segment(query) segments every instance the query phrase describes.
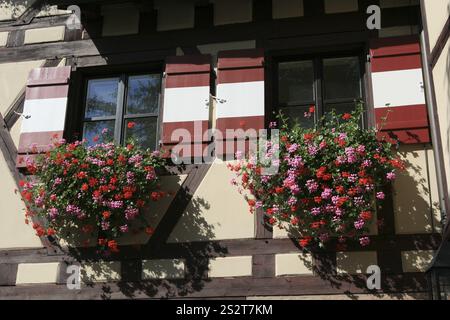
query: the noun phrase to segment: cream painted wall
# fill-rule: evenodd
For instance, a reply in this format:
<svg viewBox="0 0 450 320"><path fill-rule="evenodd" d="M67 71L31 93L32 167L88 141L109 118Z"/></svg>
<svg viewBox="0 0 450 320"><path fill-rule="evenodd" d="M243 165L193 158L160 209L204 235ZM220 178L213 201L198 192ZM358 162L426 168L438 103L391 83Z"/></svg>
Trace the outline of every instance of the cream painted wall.
<svg viewBox="0 0 450 320"><path fill-rule="evenodd" d="M1 179L0 188L1 195L0 200L0 249L42 247L40 239L34 234L34 230L30 226L25 224L25 208L23 203L20 198L20 195L15 193L14 191L17 187L7 165L2 153L0 151L0 175Z"/></svg>
<svg viewBox="0 0 450 320"><path fill-rule="evenodd" d="M439 120L444 157L445 169L446 170L448 187L450 198L450 40L448 40L446 46L445 46L439 59L433 70L433 74L436 98Z"/></svg>
<svg viewBox="0 0 450 320"><path fill-rule="evenodd" d="M433 153L430 146L416 145L402 145L399 154L407 166L406 171L398 174L394 184L394 203L395 225L396 233L401 234L422 233L439 232L440 228L440 214L438 208L438 196L434 163Z"/></svg>
<svg viewBox="0 0 450 320"><path fill-rule="evenodd" d="M205 177L200 184L191 201L170 236L169 242L178 242L248 238L254 238L255 216L249 213L248 206L243 196L239 194L237 189L230 184L233 174L226 166L225 162L216 160L211 166Z"/></svg>
<svg viewBox="0 0 450 320"><path fill-rule="evenodd" d="M111 5L103 6L102 9L103 22L102 35L105 36L114 36L136 34L139 32L139 11L137 7L131 4L117 4L115 5Z"/></svg>
<svg viewBox="0 0 450 320"><path fill-rule="evenodd" d="M20 92L26 84L29 72L34 68L41 66L44 62L44 60L35 60L37 61L32 61L12 63L0 64L0 111L4 117L6 111L9 107L14 101Z"/></svg>
<svg viewBox="0 0 450 320"><path fill-rule="evenodd" d="M33 1L31 0L15 0L11 1L2 1L0 4L0 21L4 21L8 20L15 19L20 16ZM47 6L39 13L38 13L37 17L51 16L65 14L68 12L64 10L58 10L56 5L52 6Z"/></svg>
<svg viewBox="0 0 450 320"><path fill-rule="evenodd" d="M425 8L426 12L429 35L430 41L430 48L434 48L438 38L450 14L450 0L425 0Z"/></svg>

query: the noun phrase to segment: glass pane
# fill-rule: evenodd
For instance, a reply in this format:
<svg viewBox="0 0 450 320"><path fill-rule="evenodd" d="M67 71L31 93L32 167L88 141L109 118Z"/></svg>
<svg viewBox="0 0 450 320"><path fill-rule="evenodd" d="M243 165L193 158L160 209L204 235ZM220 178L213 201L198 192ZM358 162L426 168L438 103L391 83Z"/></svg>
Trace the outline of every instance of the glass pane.
<svg viewBox="0 0 450 320"><path fill-rule="evenodd" d="M323 62L324 84L325 95L326 99L351 98L359 98L361 94L360 83L360 72L359 59L356 57L344 57L346 58L324 59Z"/></svg>
<svg viewBox="0 0 450 320"><path fill-rule="evenodd" d="M94 117L113 116L116 114L117 98L119 78L112 78L110 79L97 79L88 81L88 87L86 105L86 110L85 117L88 118Z"/></svg>
<svg viewBox="0 0 450 320"><path fill-rule="evenodd" d="M104 121L86 122L84 123L83 138L87 140L87 145L93 145L101 143L112 142L114 139L114 132L115 120L110 120L108 121Z"/></svg>
<svg viewBox="0 0 450 320"><path fill-rule="evenodd" d="M309 106L297 106L293 107L285 107L281 108L281 110L284 116L288 118L289 124L292 126L296 124L298 124L302 127L306 128L310 128L314 127L314 114L310 114L309 117L305 117L309 110Z"/></svg>
<svg viewBox="0 0 450 320"><path fill-rule="evenodd" d="M349 102L349 103L329 104L325 106L324 111L326 113L327 113L334 109L337 115L342 115L345 113L349 113L353 112L356 108L356 103L354 102Z"/></svg>
<svg viewBox="0 0 450 320"><path fill-rule="evenodd" d="M158 109L158 102L160 90L161 82L160 75L157 74L153 75L145 75L133 76L129 77L128 83L127 106L126 110L127 114L157 113Z"/></svg>
<svg viewBox="0 0 450 320"><path fill-rule="evenodd" d="M289 103L292 104L308 103L314 101L314 91L313 86L314 78L313 61L295 61L293 62L284 62L279 64L279 79L278 83L279 97L279 104L285 104Z"/></svg>
<svg viewBox="0 0 450 320"><path fill-rule="evenodd" d="M153 151L156 147L157 127L157 117L151 117L149 118L127 119L125 122L125 142L130 138L135 139L138 145L145 149L149 148Z"/></svg>

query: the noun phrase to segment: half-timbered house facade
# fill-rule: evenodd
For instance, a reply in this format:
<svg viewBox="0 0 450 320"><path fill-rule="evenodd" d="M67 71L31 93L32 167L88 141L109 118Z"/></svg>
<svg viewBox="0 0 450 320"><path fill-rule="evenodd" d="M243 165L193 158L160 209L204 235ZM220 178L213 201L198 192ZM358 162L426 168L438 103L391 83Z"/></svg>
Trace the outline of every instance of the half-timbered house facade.
<svg viewBox="0 0 450 320"><path fill-rule="evenodd" d="M269 298L316 299L427 299L429 287L425 273L441 244L449 241L449 231L446 227L450 178L449 123L449 22L450 2L446 0L141 0L48 0L3 0L0 7L0 298L88 299L117 298L228 298L250 299ZM204 133L209 129L264 129L272 121L274 112L281 110L291 118L306 121L302 116L311 103L322 116L333 106L341 113L351 110L360 98L366 107L363 126L370 127L381 123L388 109L392 110L381 134L398 138L400 142L398 152L408 167L389 188L383 209L376 213L380 224L372 226L370 246L349 245L343 252L333 248L305 251L281 229L265 225L261 214L249 214L246 201L230 183L232 175L222 158L229 150L216 149L213 161L201 161L202 151L212 140ZM153 235L133 234L119 239L120 253L109 257L98 256L93 248L80 245L86 238L69 245L37 237L32 228L24 223L24 205L17 190L27 161L47 150L53 137L92 139L107 127L117 143L124 143L129 133L127 125L130 120L139 124L138 142L151 149L174 149L179 142L174 132L181 128L192 135L191 147L193 163L180 167L169 167L161 179L162 186L171 191L171 196L151 205L149 219L155 230ZM367 289L366 272L369 265L378 265L381 271L381 289ZM81 288L70 290L66 284L70 265L81 266ZM381 29L368 28L368 20L376 12L367 9L374 5L380 9ZM131 102L142 85L148 93L145 106ZM235 139L224 134L223 141Z"/></svg>

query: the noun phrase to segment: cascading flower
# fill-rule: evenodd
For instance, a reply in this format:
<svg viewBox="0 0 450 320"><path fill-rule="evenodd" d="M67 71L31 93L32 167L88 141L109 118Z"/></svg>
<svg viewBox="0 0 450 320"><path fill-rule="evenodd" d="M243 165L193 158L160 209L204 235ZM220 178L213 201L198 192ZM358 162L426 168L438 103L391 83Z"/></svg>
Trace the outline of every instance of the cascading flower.
<svg viewBox="0 0 450 320"><path fill-rule="evenodd" d="M158 178L155 170L164 164L158 153L140 149L131 140L126 147L118 146L112 143L103 143L88 147L84 141L77 141L69 144L64 141L57 141L52 147L53 149L40 157L33 163L28 163L28 170L34 177L20 183L22 198L25 202L27 207L26 221L34 215L40 217L45 222L40 224L36 223L33 226L38 236L53 236L64 238L66 227L78 226L81 233L91 233L97 229L101 237L98 242L99 250L105 253L117 252L119 248L116 239L122 235L131 231L129 220L134 220L141 217L141 209L151 201L156 201L166 194L158 190L159 186ZM151 228L143 218L144 229Z"/></svg>
<svg viewBox="0 0 450 320"><path fill-rule="evenodd" d="M332 238L339 239L339 246L344 247L346 241L352 239L358 241L362 247L370 244L369 229L374 221L374 212L385 198L382 188L396 179L396 171L404 169L404 165L397 155L391 143L377 138L377 129L362 129L359 124L364 108L360 105L354 112L339 116L333 112L328 116L323 118L312 128L303 128L298 125L288 125L288 121L283 115L279 116L280 124L279 171L272 175L261 175L261 168L267 165L267 161L273 154L271 143L266 153L258 156L252 155L252 165L243 157L235 165L228 165L236 174L232 184L240 188L248 191L247 200L251 211L255 213L256 203L261 207L269 223L289 230L296 229L301 235L299 242L300 246L305 247L315 243L323 245Z"/></svg>

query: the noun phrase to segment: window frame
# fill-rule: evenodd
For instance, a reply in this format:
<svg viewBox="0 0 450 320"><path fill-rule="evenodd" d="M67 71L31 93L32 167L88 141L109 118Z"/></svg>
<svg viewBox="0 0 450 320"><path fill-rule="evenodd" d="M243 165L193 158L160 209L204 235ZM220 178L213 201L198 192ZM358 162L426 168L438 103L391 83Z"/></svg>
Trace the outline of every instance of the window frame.
<svg viewBox="0 0 450 320"><path fill-rule="evenodd" d="M314 120L314 124L317 124L319 118L324 115L324 107L326 103L341 103L350 102L350 98L330 99L326 99L325 95L323 73L323 59L329 59L351 57L357 57L359 61L360 99L365 102L364 114L361 120L361 124L363 128L367 128L369 123L368 112L370 108L367 101L366 76L366 56L362 47L350 50L340 50L336 51L328 50L320 51L308 50L308 53L302 53L274 55L271 56L271 74L270 81L272 82L271 86L271 102L272 106L271 110L276 114L285 107L290 105L283 105L279 103L279 64L284 62L307 61L312 61L314 74L313 85L313 95L315 100L309 103L315 105ZM291 107L300 106L304 106L303 102L291 105ZM270 122L276 119L271 117Z"/></svg>
<svg viewBox="0 0 450 320"><path fill-rule="evenodd" d="M78 127L81 139L84 134L84 124L90 122L114 120L114 142L123 146L125 135L125 124L127 119L148 118L156 118L156 128L154 150L160 150L160 140L162 120L162 100L164 85L164 76L160 68L147 68L137 69L139 68L128 71L122 70L112 70L100 72L91 71L83 76L81 88L82 91L81 100L77 103L81 105L78 124ZM157 106L157 112L151 113L126 114L126 110L128 93L128 79L133 76L152 75L156 74L160 76L160 85ZM118 84L118 89L116 109L116 114L112 116L93 117L89 118L85 116L87 104L86 103L89 81L99 79L110 79L115 78L119 79Z"/></svg>

